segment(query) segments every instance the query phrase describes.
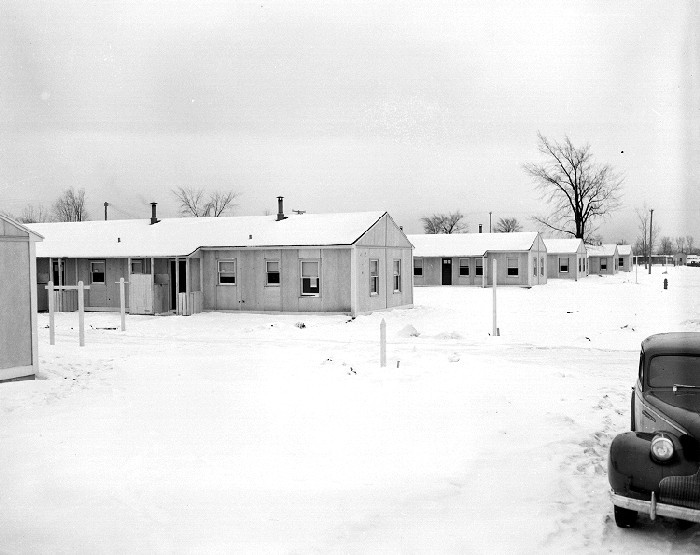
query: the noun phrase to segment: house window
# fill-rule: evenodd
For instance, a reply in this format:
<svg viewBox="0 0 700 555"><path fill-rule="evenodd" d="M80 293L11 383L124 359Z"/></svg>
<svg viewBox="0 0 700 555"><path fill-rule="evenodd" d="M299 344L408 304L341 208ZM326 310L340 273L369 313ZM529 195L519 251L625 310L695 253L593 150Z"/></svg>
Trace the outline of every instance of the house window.
<svg viewBox="0 0 700 555"><path fill-rule="evenodd" d="M537 257L533 258L533 276L537 276Z"/></svg>
<svg viewBox="0 0 700 555"><path fill-rule="evenodd" d="M569 258L567 257L560 257L559 260L559 272L562 273L568 273L569 271Z"/></svg>
<svg viewBox="0 0 700 555"><path fill-rule="evenodd" d="M132 259L131 262L131 273L134 274L143 274L144 272L144 267L143 260L141 259Z"/></svg>
<svg viewBox="0 0 700 555"><path fill-rule="evenodd" d="M369 263L370 267L369 273L370 287L370 295L379 295L379 259L370 259Z"/></svg>
<svg viewBox="0 0 700 555"><path fill-rule="evenodd" d="M507 258L507 275L510 276L519 276L518 260L517 258Z"/></svg>
<svg viewBox="0 0 700 555"><path fill-rule="evenodd" d="M230 260L218 260L218 283L221 285L236 285L236 259Z"/></svg>
<svg viewBox="0 0 700 555"><path fill-rule="evenodd" d="M423 258L414 258L413 261L413 275L416 276L423 276Z"/></svg>
<svg viewBox="0 0 700 555"><path fill-rule="evenodd" d="M301 296L320 296L320 260L305 260L301 262Z"/></svg>
<svg viewBox="0 0 700 555"><path fill-rule="evenodd" d="M459 261L459 275L462 276L469 276L469 259L465 258L460 258Z"/></svg>
<svg viewBox="0 0 700 555"><path fill-rule="evenodd" d="M90 261L90 282L93 284L105 284L105 269L106 261Z"/></svg>
<svg viewBox="0 0 700 555"><path fill-rule="evenodd" d="M483 259L481 258L477 258L476 260L475 273L476 276L483 276Z"/></svg>
<svg viewBox="0 0 700 555"><path fill-rule="evenodd" d="M280 262L276 260L266 260L266 286L279 286L280 282Z"/></svg>
<svg viewBox="0 0 700 555"><path fill-rule="evenodd" d="M393 292L401 292L401 260L394 259L393 264Z"/></svg>
<svg viewBox="0 0 700 555"><path fill-rule="evenodd" d="M542 256L540 259L540 275L543 276L544 276L544 270L545 266L544 263L544 259Z"/></svg>
<svg viewBox="0 0 700 555"><path fill-rule="evenodd" d="M600 261L600 267L601 271L606 270L607 270L607 259L603 258L601 258Z"/></svg>

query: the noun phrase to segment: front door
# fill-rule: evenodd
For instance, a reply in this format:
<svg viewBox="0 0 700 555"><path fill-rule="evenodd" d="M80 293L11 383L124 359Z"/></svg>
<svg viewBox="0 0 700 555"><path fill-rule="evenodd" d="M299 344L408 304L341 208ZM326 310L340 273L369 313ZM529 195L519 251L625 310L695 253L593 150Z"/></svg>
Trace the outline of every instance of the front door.
<svg viewBox="0 0 700 555"><path fill-rule="evenodd" d="M170 273L169 277L170 281L170 292L171 310L177 310L177 294L186 292L186 260L179 260L179 277L176 278L176 264L175 260L170 260ZM179 288L177 283L177 279L179 279Z"/></svg>
<svg viewBox="0 0 700 555"><path fill-rule="evenodd" d="M442 258L442 285L452 285L452 259L448 258Z"/></svg>

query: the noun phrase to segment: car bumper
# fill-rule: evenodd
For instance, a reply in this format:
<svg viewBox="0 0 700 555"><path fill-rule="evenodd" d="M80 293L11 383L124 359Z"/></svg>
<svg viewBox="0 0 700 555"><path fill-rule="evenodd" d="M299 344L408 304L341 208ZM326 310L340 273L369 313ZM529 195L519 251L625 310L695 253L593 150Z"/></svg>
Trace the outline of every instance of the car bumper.
<svg viewBox="0 0 700 555"><path fill-rule="evenodd" d="M628 509L647 514L653 520L658 516L663 516L675 518L693 522L700 523L700 510L682 507L665 503L661 503L657 502L655 492L652 492L650 501L631 498L611 492L611 496L613 504L622 508Z"/></svg>

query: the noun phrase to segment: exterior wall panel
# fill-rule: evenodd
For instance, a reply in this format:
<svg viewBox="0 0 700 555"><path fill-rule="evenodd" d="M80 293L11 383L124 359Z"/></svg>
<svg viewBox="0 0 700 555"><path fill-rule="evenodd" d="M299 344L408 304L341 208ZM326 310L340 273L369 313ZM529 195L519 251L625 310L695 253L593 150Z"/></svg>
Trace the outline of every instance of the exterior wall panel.
<svg viewBox="0 0 700 555"><path fill-rule="evenodd" d="M32 322L31 289L33 285L30 280L30 247L28 241L6 241L0 236L0 299L0 305L3 309L0 313L0 370L16 367L32 366ZM10 232L10 236L20 236ZM6 225L5 232L9 231Z"/></svg>

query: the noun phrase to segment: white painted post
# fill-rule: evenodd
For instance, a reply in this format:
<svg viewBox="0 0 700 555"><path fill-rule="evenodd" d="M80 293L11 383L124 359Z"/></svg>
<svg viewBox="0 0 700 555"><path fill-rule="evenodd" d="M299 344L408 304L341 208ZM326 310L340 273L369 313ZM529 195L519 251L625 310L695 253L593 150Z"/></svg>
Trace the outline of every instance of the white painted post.
<svg viewBox="0 0 700 555"><path fill-rule="evenodd" d="M47 288L48 292L49 319L50 339L50 345L55 345L55 323L54 316L55 318L54 297L54 285L53 281L49 281Z"/></svg>
<svg viewBox="0 0 700 555"><path fill-rule="evenodd" d="M85 346L84 329L84 284L81 280L78 283L78 299L79 321L79 342L80 346Z"/></svg>
<svg viewBox="0 0 700 555"><path fill-rule="evenodd" d="M120 301L121 323L121 331L125 331L125 282L123 277L121 277L119 282L120 290Z"/></svg>
<svg viewBox="0 0 700 555"><path fill-rule="evenodd" d="M492 267L492 278L493 300L493 331L492 335L495 336L499 335L497 325L497 261L494 257Z"/></svg>
<svg viewBox="0 0 700 555"><path fill-rule="evenodd" d="M635 282L637 285L638 281L638 260L636 265L635 263Z"/></svg>
<svg viewBox="0 0 700 555"><path fill-rule="evenodd" d="M386 324L384 319L382 319L380 325L380 367L386 367Z"/></svg>

